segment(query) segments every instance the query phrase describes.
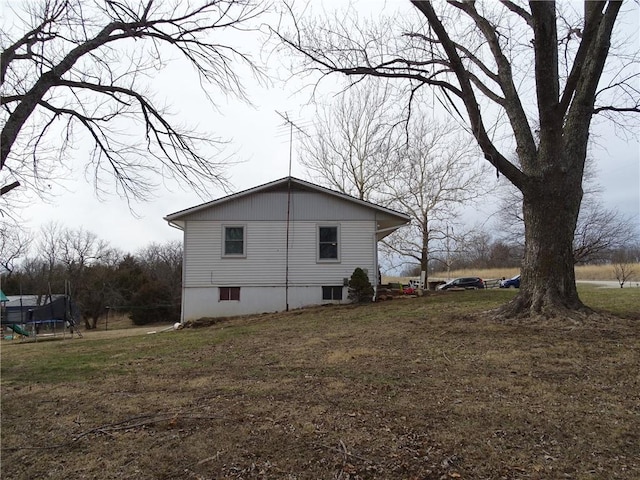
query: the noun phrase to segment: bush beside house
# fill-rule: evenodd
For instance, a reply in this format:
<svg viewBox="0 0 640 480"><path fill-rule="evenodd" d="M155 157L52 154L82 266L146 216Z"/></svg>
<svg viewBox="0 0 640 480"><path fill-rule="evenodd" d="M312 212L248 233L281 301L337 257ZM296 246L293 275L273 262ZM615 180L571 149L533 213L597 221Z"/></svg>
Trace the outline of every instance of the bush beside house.
<svg viewBox="0 0 640 480"><path fill-rule="evenodd" d="M366 303L372 301L374 293L373 287L369 280L367 274L359 267L354 270L354 271L349 281L348 288L348 298L355 303Z"/></svg>

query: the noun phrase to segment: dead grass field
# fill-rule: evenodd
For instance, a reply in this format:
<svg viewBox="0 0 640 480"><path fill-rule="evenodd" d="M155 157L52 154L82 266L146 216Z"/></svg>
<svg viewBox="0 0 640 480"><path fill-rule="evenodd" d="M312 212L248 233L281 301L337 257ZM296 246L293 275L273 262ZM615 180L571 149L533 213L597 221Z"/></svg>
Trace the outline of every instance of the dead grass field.
<svg viewBox="0 0 640 480"><path fill-rule="evenodd" d="M208 327L152 334L145 332L161 328L131 329L121 336L109 336L110 332L88 332L83 339L34 343L2 343L2 439L1 478L10 479L635 479L640 476L640 289L590 289L581 296L588 305L601 310L613 304L622 318L606 317L582 323L509 324L483 313L514 295L514 290L451 292L357 307L328 307L227 320Z"/></svg>

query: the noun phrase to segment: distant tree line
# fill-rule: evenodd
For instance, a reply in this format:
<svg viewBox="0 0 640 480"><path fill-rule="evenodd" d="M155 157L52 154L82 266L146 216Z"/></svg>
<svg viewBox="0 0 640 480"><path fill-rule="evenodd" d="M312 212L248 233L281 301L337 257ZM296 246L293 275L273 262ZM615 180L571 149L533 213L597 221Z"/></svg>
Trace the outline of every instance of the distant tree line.
<svg viewBox="0 0 640 480"><path fill-rule="evenodd" d="M108 312L127 314L135 324L140 325L156 322L174 322L180 320L182 253L182 243L177 241L162 244L152 243L134 253L122 252L87 230L67 228L54 223L44 226L36 237L31 237L24 233L18 234L4 226L0 231L3 247L1 265L2 289L6 295L42 295L68 293L76 303L86 329L97 329L99 320L105 318ZM31 255L27 253L32 250L38 253Z"/></svg>
<svg viewBox="0 0 640 480"><path fill-rule="evenodd" d="M501 238L494 238L488 233L476 232L462 238L452 238L449 247L449 251L442 249L431 256L429 263L429 273L440 272L447 270L474 269L509 268L520 268L525 247L520 243ZM575 265L598 265L609 264L618 268L622 265L631 265L640 263L640 244L628 238L625 244L613 244L605 248L595 251L590 255L583 255L584 251L582 244L576 242L575 255ZM420 276L421 267L419 264L405 266L402 270L402 274L408 276Z"/></svg>

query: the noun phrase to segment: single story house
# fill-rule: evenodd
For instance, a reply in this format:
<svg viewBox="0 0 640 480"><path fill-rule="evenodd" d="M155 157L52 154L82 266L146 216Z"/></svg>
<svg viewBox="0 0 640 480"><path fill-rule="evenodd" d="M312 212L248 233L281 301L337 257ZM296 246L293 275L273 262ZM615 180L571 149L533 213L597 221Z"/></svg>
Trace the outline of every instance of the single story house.
<svg viewBox="0 0 640 480"><path fill-rule="evenodd" d="M378 281L378 255L377 242L411 220L407 215L351 196L292 177L287 177L168 215L164 218L169 224L183 231L184 248L181 322L202 318L274 312L327 303L347 303L347 283L355 268L360 267L367 273L374 288Z"/></svg>

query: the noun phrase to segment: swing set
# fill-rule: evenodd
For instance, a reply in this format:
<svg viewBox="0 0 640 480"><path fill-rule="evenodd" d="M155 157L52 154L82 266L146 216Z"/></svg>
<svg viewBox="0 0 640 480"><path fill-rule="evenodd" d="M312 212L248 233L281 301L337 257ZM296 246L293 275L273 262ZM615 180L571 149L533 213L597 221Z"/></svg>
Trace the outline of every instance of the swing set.
<svg viewBox="0 0 640 480"><path fill-rule="evenodd" d="M38 340L62 335L63 340L69 332L72 339L75 335L82 338L76 322L78 315L77 308L68 292L68 282L65 282L65 294L53 295L49 286L48 295L35 295L21 296L12 301L2 294L2 307L0 315L0 323L7 334L3 335L3 339L14 339L38 341Z"/></svg>

